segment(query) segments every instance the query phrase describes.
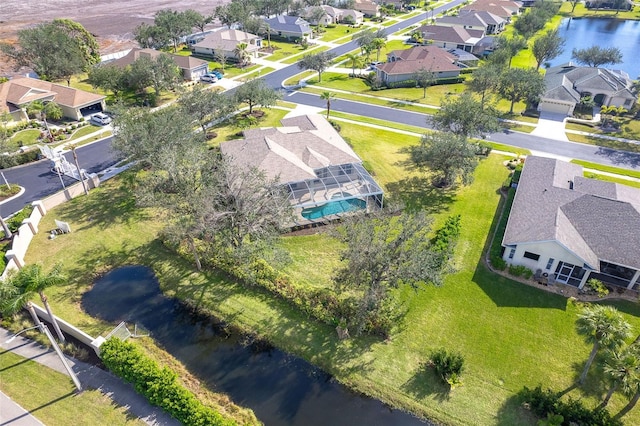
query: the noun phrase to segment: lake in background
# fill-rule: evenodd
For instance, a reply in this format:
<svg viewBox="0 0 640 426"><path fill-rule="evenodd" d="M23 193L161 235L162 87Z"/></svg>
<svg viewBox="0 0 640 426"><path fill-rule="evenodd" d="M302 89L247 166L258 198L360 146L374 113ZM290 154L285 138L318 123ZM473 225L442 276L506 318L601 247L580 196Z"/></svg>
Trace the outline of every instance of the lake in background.
<svg viewBox="0 0 640 426"><path fill-rule="evenodd" d="M638 57L640 45L640 21L628 21L604 18L564 18L558 28L560 36L565 39L564 53L550 62L553 67L570 61L573 49L582 49L597 45L601 47L617 47L623 54L623 63L605 66L605 68L620 69L628 73L631 79L637 79L640 74L640 61Z"/></svg>

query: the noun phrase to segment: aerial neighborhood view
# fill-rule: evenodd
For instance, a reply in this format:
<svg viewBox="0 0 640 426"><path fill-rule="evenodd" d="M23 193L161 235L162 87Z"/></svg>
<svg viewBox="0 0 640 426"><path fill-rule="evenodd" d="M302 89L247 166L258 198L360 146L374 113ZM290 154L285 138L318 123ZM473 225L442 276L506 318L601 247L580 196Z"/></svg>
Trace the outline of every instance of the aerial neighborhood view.
<svg viewBox="0 0 640 426"><path fill-rule="evenodd" d="M224 0L100 2L6 0L0 14L0 425L266 425L270 426L475 425L619 426L640 424L640 64L638 60L640 5L632 0Z"/></svg>

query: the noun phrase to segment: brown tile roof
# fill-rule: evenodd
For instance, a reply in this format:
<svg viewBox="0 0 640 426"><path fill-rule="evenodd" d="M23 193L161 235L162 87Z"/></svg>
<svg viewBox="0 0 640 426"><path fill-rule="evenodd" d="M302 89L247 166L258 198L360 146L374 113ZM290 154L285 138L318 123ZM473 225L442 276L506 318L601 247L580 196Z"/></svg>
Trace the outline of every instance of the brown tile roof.
<svg viewBox="0 0 640 426"><path fill-rule="evenodd" d="M434 72L459 71L460 69L455 63L456 57L443 49L435 46L417 46L403 50L396 50L389 53L389 56L397 58L395 61L385 63L377 66L377 68L387 74L406 74L418 71L423 68L429 71Z"/></svg>
<svg viewBox="0 0 640 426"><path fill-rule="evenodd" d="M108 64L123 68L131 64L141 57L146 57L154 59L161 55L163 52L152 49L133 48L128 54ZM184 56L165 53L169 54L176 63L180 69L189 69L197 68L208 63L207 61L189 56Z"/></svg>
<svg viewBox="0 0 640 426"><path fill-rule="evenodd" d="M24 77L12 79L0 85L0 111L5 111L9 110L11 104L18 106L25 105L30 102L36 100L46 100L51 99L60 105L75 108L80 108L103 100L105 96L96 94L49 82L31 78Z"/></svg>
<svg viewBox="0 0 640 426"><path fill-rule="evenodd" d="M328 122L318 115L311 115L280 120L284 127L275 128L253 129L245 131L245 139L223 142L220 146L222 153L231 158L235 165L247 168L256 167L262 169L269 178L279 177L281 183L302 181L318 177L313 170L327 166L362 162L359 158Z"/></svg>

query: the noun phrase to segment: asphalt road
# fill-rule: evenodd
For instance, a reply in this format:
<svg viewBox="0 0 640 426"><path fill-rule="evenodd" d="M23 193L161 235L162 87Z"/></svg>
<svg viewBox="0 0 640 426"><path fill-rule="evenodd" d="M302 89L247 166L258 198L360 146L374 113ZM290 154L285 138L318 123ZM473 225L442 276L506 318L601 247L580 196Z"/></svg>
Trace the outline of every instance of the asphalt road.
<svg viewBox="0 0 640 426"><path fill-rule="evenodd" d="M44 198L62 189L62 184L58 175L51 171L51 162L47 159L36 162L2 171L8 182L20 185L26 190L21 196L0 205L0 215L5 218L18 211L31 202ZM111 149L111 137L76 149L80 167L90 173L95 173L103 170L119 161L116 155ZM65 186L78 182L63 175ZM73 153L69 152L64 155L69 162L73 163Z"/></svg>

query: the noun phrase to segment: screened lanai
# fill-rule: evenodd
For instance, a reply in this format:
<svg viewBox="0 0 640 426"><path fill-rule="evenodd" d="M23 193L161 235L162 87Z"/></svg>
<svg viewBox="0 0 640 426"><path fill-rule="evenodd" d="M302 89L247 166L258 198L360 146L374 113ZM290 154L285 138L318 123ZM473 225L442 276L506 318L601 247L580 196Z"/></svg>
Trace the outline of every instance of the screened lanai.
<svg viewBox="0 0 640 426"><path fill-rule="evenodd" d="M369 210L381 208L383 204L383 191L371 176L360 163L347 163L349 164L334 165L314 170L317 178L294 182L290 182L286 184L289 194L289 199L295 210L297 222L302 223L307 221L324 220L340 217L344 213L365 209Z"/></svg>

